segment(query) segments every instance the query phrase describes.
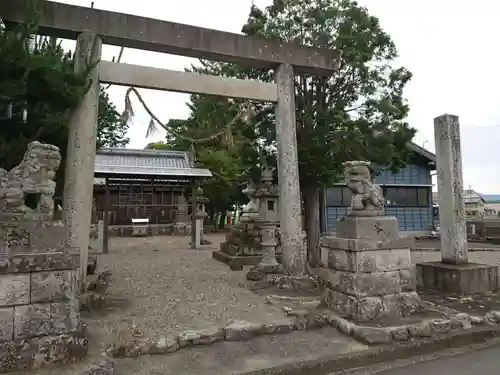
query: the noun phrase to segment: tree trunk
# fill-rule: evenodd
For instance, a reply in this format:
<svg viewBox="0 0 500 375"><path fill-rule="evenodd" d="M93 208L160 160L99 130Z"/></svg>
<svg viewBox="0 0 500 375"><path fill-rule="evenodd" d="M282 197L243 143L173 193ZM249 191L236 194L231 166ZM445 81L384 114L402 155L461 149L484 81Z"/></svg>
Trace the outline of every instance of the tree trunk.
<svg viewBox="0 0 500 375"><path fill-rule="evenodd" d="M226 211L222 211L224 212L221 212L219 218L219 222L218 229L219 229L223 230L225 227Z"/></svg>
<svg viewBox="0 0 500 375"><path fill-rule="evenodd" d="M320 234L325 234L327 231L327 225L325 216L324 214L326 213L322 212L322 211L325 206L325 189L321 188L319 192L319 205L320 211L319 220Z"/></svg>
<svg viewBox="0 0 500 375"><path fill-rule="evenodd" d="M315 268L319 266L320 260L320 211L319 198L320 188L316 186L305 187L303 191L305 218L305 223L307 235L307 249L308 261L311 267Z"/></svg>

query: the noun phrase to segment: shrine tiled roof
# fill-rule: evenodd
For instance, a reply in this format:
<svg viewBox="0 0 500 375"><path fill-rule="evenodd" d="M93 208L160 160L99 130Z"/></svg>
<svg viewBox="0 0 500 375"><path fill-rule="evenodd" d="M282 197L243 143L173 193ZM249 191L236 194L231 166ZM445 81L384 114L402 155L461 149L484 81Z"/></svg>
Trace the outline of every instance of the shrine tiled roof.
<svg viewBox="0 0 500 375"><path fill-rule="evenodd" d="M190 162L188 153L180 151L140 149L112 148L102 148L96 151L95 166L95 177L108 177L119 176L161 178L175 177L196 178L211 177L212 173L207 169L193 167Z"/></svg>

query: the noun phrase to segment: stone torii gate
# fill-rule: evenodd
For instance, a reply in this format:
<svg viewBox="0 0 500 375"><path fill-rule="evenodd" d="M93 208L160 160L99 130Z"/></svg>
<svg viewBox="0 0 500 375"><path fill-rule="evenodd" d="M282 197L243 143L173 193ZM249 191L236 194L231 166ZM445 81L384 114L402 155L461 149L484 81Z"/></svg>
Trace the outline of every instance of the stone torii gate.
<svg viewBox="0 0 500 375"><path fill-rule="evenodd" d="M302 273L304 268L301 220L301 197L299 185L296 128L294 85L294 72L300 72L329 77L337 68L339 59L337 51L283 43L160 20L125 14L45 1L41 5L40 34L50 36L77 40L75 70L84 70L88 62L97 62L96 68L91 72L92 86L73 115L70 126L66 166L64 214L68 230L67 241L68 247L80 252L81 268L86 269L91 213L98 105L99 83L104 83L186 93L197 93L273 102L277 103L276 122L278 160L278 176L280 192L280 225L282 236L284 262L293 273ZM100 60L102 43L111 45L240 64L254 68L276 69L276 84L175 71ZM0 14L5 22L23 22L23 1L9 0L0 2Z"/></svg>

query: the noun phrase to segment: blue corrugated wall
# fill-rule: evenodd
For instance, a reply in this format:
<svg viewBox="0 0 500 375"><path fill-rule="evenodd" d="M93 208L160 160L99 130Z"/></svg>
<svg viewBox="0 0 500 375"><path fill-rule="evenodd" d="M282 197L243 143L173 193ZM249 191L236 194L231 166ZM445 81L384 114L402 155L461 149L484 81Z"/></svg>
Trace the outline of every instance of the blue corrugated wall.
<svg viewBox="0 0 500 375"><path fill-rule="evenodd" d="M397 216L399 223L399 229L402 231L425 231L429 230L433 223L432 198L430 195L429 202L429 207L387 207L386 214ZM432 185L431 178L430 169L419 165L409 165L394 174L389 171L384 171L375 177L375 183L380 185L391 184L396 184L404 186L421 185ZM335 231L337 220L343 217L347 214L348 207L326 206L326 219L328 231ZM428 193L431 194L431 188Z"/></svg>

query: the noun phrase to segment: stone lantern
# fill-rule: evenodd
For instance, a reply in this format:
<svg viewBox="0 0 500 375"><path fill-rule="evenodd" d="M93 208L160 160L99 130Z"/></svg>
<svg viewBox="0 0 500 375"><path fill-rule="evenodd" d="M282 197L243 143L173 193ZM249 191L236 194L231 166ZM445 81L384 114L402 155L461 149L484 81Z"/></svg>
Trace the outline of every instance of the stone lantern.
<svg viewBox="0 0 500 375"><path fill-rule="evenodd" d="M279 221L278 201L279 197L279 191L277 187L273 183L273 169L266 169L262 171L261 183L255 193L255 194L258 199L258 211L259 221L262 222L262 220L272 222L276 225Z"/></svg>
<svg viewBox="0 0 500 375"><path fill-rule="evenodd" d="M276 237L278 219L278 204L279 192L277 187L273 183L273 170L267 168L262 171L261 182L256 191L255 194L259 201L258 212L259 214L256 223L259 229L261 237L261 243L262 259L256 268L266 272L274 272L280 266L276 259L276 248L277 244Z"/></svg>
<svg viewBox="0 0 500 375"><path fill-rule="evenodd" d="M195 231L195 248L197 248L203 244L209 244L209 242L203 239L203 226L204 220L207 216L205 205L210 201L204 195L204 191L200 186L196 190L196 207L192 207L192 215L195 215L196 224L195 228L191 229Z"/></svg>

